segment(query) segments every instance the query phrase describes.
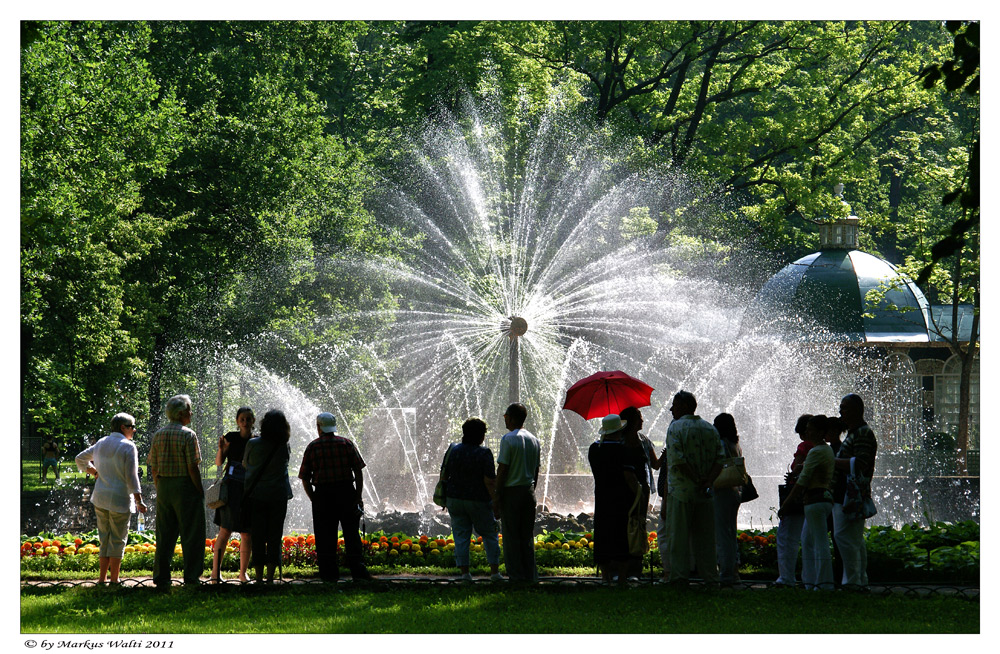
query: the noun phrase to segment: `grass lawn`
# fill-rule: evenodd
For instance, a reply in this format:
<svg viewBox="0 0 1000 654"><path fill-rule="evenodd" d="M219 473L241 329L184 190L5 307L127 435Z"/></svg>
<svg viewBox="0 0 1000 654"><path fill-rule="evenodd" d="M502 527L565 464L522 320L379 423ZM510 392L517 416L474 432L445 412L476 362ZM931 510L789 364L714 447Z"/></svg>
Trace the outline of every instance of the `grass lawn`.
<svg viewBox="0 0 1000 654"><path fill-rule="evenodd" d="M192 589L176 587L164 595L145 588L83 587L21 588L21 628L24 633L133 634L238 633L361 633L366 634L517 633L830 633L833 615L850 615L854 633L979 633L980 603L957 598L888 596L786 589L727 591L680 590L656 585L623 589L592 586L565 586L515 587L508 584L342 586L338 587L317 584L268 587L229 586Z"/></svg>

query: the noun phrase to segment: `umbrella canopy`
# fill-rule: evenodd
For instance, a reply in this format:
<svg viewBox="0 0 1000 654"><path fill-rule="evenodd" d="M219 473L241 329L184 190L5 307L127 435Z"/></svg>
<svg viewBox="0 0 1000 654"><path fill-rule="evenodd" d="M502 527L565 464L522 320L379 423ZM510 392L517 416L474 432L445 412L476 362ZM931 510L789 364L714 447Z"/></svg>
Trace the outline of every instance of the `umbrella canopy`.
<svg viewBox="0 0 1000 654"><path fill-rule="evenodd" d="M617 414L628 406L643 407L650 405L650 396L654 389L643 382L630 376L624 372L615 370L598 372L578 381L569 388L563 408L574 411L587 420L612 414Z"/></svg>

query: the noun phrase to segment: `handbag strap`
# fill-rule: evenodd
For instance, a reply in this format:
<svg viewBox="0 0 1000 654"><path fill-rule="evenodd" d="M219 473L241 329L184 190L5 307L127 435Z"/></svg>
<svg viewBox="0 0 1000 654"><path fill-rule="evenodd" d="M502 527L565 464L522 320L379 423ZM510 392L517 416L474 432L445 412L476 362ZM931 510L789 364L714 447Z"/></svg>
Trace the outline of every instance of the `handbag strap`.
<svg viewBox="0 0 1000 654"><path fill-rule="evenodd" d="M445 454L443 462L442 461L441 471L439 475L439 479L446 480L446 469L450 453L455 444L453 443L448 445L449 446Z"/></svg>

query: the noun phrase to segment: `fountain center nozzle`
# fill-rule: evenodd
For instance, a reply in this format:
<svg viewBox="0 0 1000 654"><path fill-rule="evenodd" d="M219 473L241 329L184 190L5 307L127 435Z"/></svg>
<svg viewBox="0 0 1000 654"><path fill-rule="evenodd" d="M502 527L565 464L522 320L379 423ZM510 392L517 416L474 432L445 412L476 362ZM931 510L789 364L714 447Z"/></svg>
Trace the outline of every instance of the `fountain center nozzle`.
<svg viewBox="0 0 1000 654"><path fill-rule="evenodd" d="M521 317L511 317L508 329L508 334L512 339L522 336L526 333L528 326L527 321Z"/></svg>

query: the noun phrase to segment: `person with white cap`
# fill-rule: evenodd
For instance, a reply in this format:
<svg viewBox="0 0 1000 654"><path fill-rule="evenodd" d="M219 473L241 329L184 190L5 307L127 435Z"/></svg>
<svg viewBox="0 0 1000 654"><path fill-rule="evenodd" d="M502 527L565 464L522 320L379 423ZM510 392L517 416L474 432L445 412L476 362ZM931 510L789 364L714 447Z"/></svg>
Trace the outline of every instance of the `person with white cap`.
<svg viewBox="0 0 1000 654"><path fill-rule="evenodd" d="M321 580L335 582L340 577L337 558L338 524L342 527L348 566L355 581L373 579L362 560L362 547L359 528L363 507L363 469L366 465L353 441L337 435L336 417L331 413L323 412L316 417L318 438L309 443L304 452L299 475L306 493L312 503L313 524L316 541L317 563Z"/></svg>
<svg viewBox="0 0 1000 654"><path fill-rule="evenodd" d="M633 557L630 553L628 538L628 516L645 473L644 463L640 463L637 471L637 462L623 443L624 429L628 423L617 414L609 414L603 418L599 433L601 438L590 446L588 457L595 483L594 540L594 560L601 571L603 583L610 584L616 577L621 584L626 582L628 569ZM638 447L636 452L644 458L644 452ZM645 512L645 501L641 509Z"/></svg>

